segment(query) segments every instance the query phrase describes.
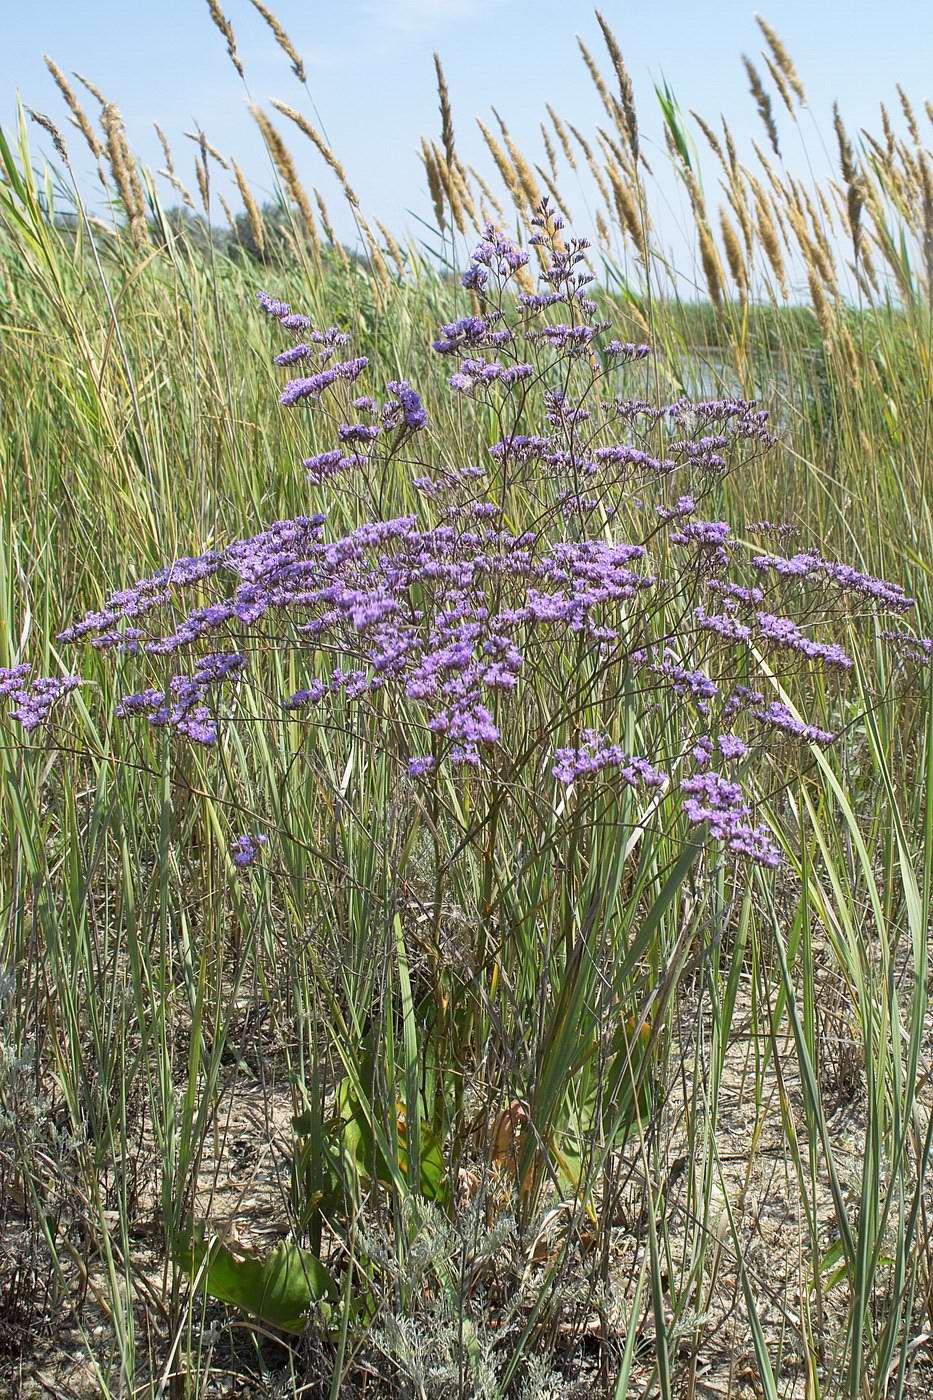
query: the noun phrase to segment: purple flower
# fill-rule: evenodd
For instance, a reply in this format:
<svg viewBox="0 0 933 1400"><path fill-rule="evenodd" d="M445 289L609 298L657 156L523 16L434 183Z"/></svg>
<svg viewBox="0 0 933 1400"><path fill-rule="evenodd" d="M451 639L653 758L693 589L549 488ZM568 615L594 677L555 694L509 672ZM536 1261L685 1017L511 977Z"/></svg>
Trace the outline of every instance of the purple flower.
<svg viewBox="0 0 933 1400"><path fill-rule="evenodd" d="M426 426L428 418L419 395L406 380L390 381L387 386L390 392L394 394L398 401L405 426L410 431L416 431Z"/></svg>
<svg viewBox="0 0 933 1400"><path fill-rule="evenodd" d="M242 868L251 865L256 861L262 847L268 844L269 838L263 834L252 834L244 833L237 836L231 841L230 850L233 863L238 867Z"/></svg>

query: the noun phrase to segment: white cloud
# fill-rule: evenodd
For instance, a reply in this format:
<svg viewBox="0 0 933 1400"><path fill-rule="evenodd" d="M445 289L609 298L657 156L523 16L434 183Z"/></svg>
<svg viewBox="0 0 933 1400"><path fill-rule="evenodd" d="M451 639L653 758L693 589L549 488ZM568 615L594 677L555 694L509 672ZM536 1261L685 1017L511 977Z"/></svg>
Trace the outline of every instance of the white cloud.
<svg viewBox="0 0 933 1400"><path fill-rule="evenodd" d="M434 24L474 16L486 0L371 0L369 7L370 13L381 20L389 27L408 32L423 31Z"/></svg>

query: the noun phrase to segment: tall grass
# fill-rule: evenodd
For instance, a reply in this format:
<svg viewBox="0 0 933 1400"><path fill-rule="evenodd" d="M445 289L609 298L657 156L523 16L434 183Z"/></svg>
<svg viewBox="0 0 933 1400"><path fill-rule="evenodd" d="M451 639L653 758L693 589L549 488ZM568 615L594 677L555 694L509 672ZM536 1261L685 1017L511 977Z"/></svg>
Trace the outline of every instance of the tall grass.
<svg viewBox="0 0 933 1400"><path fill-rule="evenodd" d="M400 805L390 754L372 746L350 710L299 728L258 709L210 756L113 717L116 699L135 687L133 663L82 655L83 686L47 733L2 729L0 1162L4 1187L0 1338L10 1382L90 1395L209 1396L224 1376L258 1394L691 1394L709 1377L722 1394L925 1395L931 1310L928 945L933 847L933 714L928 671L904 677L876 638L850 637L857 673L843 742L814 756L770 812L786 850L780 875L710 863L605 805L560 870L545 843L524 860L540 794L516 792L498 815L447 792L456 821L417 799ZM257 239L255 208L226 243L165 211L150 173L137 171L113 111L101 135L114 222L94 218L59 168L36 172L25 125L2 145L0 663L55 674L72 666L55 633L130 578L308 510L300 458L330 446L311 421L272 411L271 338L251 307L261 286L294 300L320 325L350 326L378 381L416 379L450 463L480 459L486 425L452 408L429 347L437 326L470 308L449 272L494 195L459 159L441 64L442 141L425 145L441 258L377 239L360 212L360 257L320 233L291 163L262 127L283 187L277 220ZM505 126L487 137L516 225L526 224L543 185L557 201L572 177L602 230L591 256L622 335L654 346L647 397L740 391L766 399L781 434L777 452L724 481L717 504L737 528L763 519L792 521L801 543L903 582L930 616L931 180L915 117L908 144L885 132L853 149L839 123L841 185L807 190L777 161L740 166L727 131L698 126L720 161L735 246L719 245L690 130L671 93L659 92L662 128L696 226L697 270L669 267L621 51L607 30L612 80L597 76L609 125L590 139L553 117L543 163L521 154ZM287 1270L240 1307L244 1257L267 1261L278 1240ZM230 834L268 832L269 852L245 873L230 861ZM801 119L791 59L766 29L771 64L788 86L781 122ZM284 694L306 679L286 651L271 659L268 683ZM345 493L331 507L335 533L357 525L361 504ZM407 477L385 483L384 515L411 507ZM347 176L321 135L318 148L355 206ZM710 293L706 302L681 297L685 274ZM807 300L785 305L781 285L801 280ZM209 152L199 149L210 208Z"/></svg>

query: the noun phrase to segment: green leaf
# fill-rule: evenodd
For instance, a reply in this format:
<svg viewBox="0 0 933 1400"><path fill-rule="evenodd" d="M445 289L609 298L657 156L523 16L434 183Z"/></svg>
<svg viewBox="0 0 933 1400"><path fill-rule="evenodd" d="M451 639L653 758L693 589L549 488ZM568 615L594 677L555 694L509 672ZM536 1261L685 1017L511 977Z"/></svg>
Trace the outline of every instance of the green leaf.
<svg viewBox="0 0 933 1400"><path fill-rule="evenodd" d="M298 1333L303 1330L311 1303L317 1300L336 1300L338 1293L335 1281L316 1256L292 1241L282 1240L264 1259L248 1254L239 1255L218 1241L205 1243L202 1228L184 1250L180 1261L190 1274L210 1296L235 1307L280 1330Z"/></svg>

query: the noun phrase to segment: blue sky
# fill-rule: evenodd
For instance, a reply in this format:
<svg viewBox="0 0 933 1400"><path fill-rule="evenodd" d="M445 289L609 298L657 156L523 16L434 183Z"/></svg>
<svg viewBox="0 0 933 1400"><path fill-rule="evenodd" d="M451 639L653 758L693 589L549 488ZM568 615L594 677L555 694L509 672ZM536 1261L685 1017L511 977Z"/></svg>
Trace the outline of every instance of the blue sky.
<svg viewBox="0 0 933 1400"><path fill-rule="evenodd" d="M589 135L601 117L601 108L576 49L576 33L602 58L603 51L591 4L564 0L273 0L272 6L307 62L311 91L321 119L368 211L396 229L419 229L413 215L430 216L417 149L421 134L439 130L431 52L440 50L451 91L459 151L488 171L489 162L473 119L496 105L526 152L542 151L537 129L547 100ZM76 69L91 78L122 109L134 148L155 168L162 161L151 123L157 119L171 137L180 171L193 188L193 145L181 135L197 121L215 146L236 156L257 188L271 193L273 181L262 144L246 108L246 93L228 61L204 0L47 0L42 4L1 0L3 43L0 47L0 121L11 123L17 90L32 105L63 121L63 106L40 57L47 50L68 73ZM832 99L838 99L851 132L866 124L878 131L878 99L883 99L903 130L894 84L901 81L926 124L922 100L933 93L933 7L928 0L758 0L796 59L814 116L804 115L801 140L774 95L789 166L796 173L824 173L835 157L830 120ZM634 83L645 142L662 139L653 84L665 77L685 111L693 107L708 119L723 111L744 148L762 136L739 57L743 51L756 59L764 43L753 19L754 0L641 0L603 0L602 7L622 46ZM221 0L237 34L251 97L260 103L275 95L299 107L308 102L269 31L247 0ZM351 233L331 176L299 132L287 134L305 182L323 189L340 231ZM76 133L71 143L77 168L91 180L91 158ZM668 183L660 195L675 205L678 192ZM574 185L568 177L564 194L573 207ZM671 207L672 229L680 215Z"/></svg>

